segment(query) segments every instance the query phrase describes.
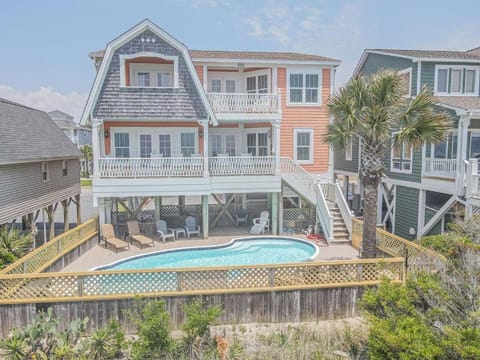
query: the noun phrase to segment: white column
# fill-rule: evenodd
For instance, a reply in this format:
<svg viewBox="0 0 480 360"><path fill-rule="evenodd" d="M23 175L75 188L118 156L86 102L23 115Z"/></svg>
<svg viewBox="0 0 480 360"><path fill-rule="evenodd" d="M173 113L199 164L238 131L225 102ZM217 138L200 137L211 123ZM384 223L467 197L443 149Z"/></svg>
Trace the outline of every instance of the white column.
<svg viewBox="0 0 480 360"><path fill-rule="evenodd" d="M102 139L101 135L100 137L100 132L102 128L102 123L104 122L98 119L94 118L93 120L92 118L92 147L94 167L93 168L93 174L94 178L98 178L100 174L99 168L100 148L100 139Z"/></svg>
<svg viewBox="0 0 480 360"><path fill-rule="evenodd" d="M207 92L208 88L208 69L206 65L203 65L203 86L205 91Z"/></svg>
<svg viewBox="0 0 480 360"><path fill-rule="evenodd" d="M97 209L99 218L100 225L105 224L106 220L105 211L105 203L104 198L98 198L98 205Z"/></svg>
<svg viewBox="0 0 480 360"><path fill-rule="evenodd" d="M272 128L273 134L274 144L273 148L275 156L275 173L280 173L280 126L281 122L279 121L272 121Z"/></svg>
<svg viewBox="0 0 480 360"><path fill-rule="evenodd" d="M201 197L202 217L202 226L203 238L206 239L209 237L209 218L208 207L209 209L208 203L209 195L202 195Z"/></svg>
<svg viewBox="0 0 480 360"><path fill-rule="evenodd" d="M459 120L457 136L457 160L456 165L457 167L456 172L457 192L460 196L464 194L465 179L464 168L464 161L469 160L468 147L468 130L470 123L470 116L466 115L462 115Z"/></svg>
<svg viewBox="0 0 480 360"><path fill-rule="evenodd" d="M377 194L377 224L381 224L383 219L383 213L382 215L383 205L383 185L381 182L378 186Z"/></svg>
<svg viewBox="0 0 480 360"><path fill-rule="evenodd" d="M208 178L209 174L208 153L209 153L208 142L208 136L209 138L208 131L209 127L208 124L208 120L199 120L199 125L200 123L203 129L203 153L204 165L203 176Z"/></svg>
<svg viewBox="0 0 480 360"><path fill-rule="evenodd" d="M278 224L279 224L278 220L279 216L279 206L278 208L279 200L279 194L281 193L272 193L271 200L272 198L272 222L271 226L272 234L274 235L278 235L279 233L279 229Z"/></svg>
<svg viewBox="0 0 480 360"><path fill-rule="evenodd" d="M239 155L243 153L247 153L247 150L245 144L244 124L240 122L239 127L239 135L240 133L239 143L238 148L239 146Z"/></svg>
<svg viewBox="0 0 480 360"><path fill-rule="evenodd" d="M426 190L419 189L419 194L418 215L418 222L417 226L416 237L419 238L424 235L423 233L423 229L425 225L425 206Z"/></svg>
<svg viewBox="0 0 480 360"><path fill-rule="evenodd" d="M277 66L273 66L272 71L272 93L274 93L274 94L278 93L278 77Z"/></svg>

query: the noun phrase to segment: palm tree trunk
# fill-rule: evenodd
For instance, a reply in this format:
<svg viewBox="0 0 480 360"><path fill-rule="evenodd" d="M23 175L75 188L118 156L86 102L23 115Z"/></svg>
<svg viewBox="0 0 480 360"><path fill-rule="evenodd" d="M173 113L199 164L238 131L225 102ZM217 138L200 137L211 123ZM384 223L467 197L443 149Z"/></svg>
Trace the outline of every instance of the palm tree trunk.
<svg viewBox="0 0 480 360"><path fill-rule="evenodd" d="M361 258L376 258L376 232L377 210L378 183L375 181L370 181L368 182L364 182L363 187L364 210L363 223L363 235L361 251Z"/></svg>

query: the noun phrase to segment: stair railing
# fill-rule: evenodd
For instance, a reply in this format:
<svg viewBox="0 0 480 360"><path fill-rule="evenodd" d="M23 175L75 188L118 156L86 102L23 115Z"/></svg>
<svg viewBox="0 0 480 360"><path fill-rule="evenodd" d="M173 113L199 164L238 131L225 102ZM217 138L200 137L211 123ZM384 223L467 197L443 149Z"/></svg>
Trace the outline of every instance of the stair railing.
<svg viewBox="0 0 480 360"><path fill-rule="evenodd" d="M353 216L346 199L345 198L341 187L339 183L338 182L334 184L335 188L335 201L338 207L343 219L347 229L350 235L352 234L352 220Z"/></svg>
<svg viewBox="0 0 480 360"><path fill-rule="evenodd" d="M328 244L333 240L333 217L330 211L321 186L316 178L309 173L296 163L289 158L281 158L281 175L283 180L295 188L304 197L316 205L316 214L324 232L325 238Z"/></svg>

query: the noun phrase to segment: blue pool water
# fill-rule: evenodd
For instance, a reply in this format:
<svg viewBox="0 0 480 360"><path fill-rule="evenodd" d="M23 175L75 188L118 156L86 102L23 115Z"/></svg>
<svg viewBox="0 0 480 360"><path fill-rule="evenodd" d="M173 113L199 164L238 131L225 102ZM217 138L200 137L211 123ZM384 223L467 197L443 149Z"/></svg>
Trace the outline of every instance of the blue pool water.
<svg viewBox="0 0 480 360"><path fill-rule="evenodd" d="M244 239L238 239L226 245L211 247L203 247L183 249L168 250L146 255L138 256L98 268L96 270L115 270L138 269L163 268L201 267L216 266L250 265L265 264L272 264L298 262L311 260L316 254L318 248L314 245L305 241L288 238L248 238Z"/></svg>

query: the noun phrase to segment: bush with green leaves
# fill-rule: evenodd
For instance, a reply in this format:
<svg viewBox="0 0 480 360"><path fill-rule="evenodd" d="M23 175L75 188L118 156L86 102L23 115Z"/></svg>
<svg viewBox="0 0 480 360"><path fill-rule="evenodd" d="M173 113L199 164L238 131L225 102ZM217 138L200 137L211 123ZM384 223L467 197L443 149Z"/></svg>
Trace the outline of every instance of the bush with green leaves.
<svg viewBox="0 0 480 360"><path fill-rule="evenodd" d="M170 334L171 330L170 319L165 301L161 300L156 300L150 301L143 299L137 298L134 302L132 310L127 312L129 317L136 327L137 338L131 342L131 354L133 359L161 359L166 357L174 351L175 347L175 343Z"/></svg>
<svg viewBox="0 0 480 360"><path fill-rule="evenodd" d="M31 234L22 234L19 230L15 228L11 229L6 226L0 228L0 269L14 262L26 254L27 254L32 244L32 238Z"/></svg>

